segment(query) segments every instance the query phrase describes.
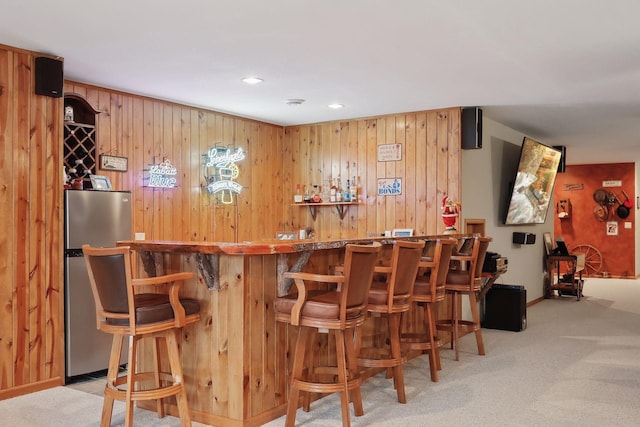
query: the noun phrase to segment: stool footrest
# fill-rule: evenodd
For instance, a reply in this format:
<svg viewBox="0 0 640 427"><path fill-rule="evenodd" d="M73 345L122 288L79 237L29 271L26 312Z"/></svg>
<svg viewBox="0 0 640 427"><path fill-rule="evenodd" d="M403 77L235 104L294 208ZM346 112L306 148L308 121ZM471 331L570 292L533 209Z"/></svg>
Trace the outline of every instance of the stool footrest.
<svg viewBox="0 0 640 427"><path fill-rule="evenodd" d="M344 385L340 383L322 383L312 382L296 379L292 381L294 387L302 391L321 393L327 394L329 393L342 392L344 389ZM363 380L359 377L348 380L347 387L350 390L355 389L361 386Z"/></svg>

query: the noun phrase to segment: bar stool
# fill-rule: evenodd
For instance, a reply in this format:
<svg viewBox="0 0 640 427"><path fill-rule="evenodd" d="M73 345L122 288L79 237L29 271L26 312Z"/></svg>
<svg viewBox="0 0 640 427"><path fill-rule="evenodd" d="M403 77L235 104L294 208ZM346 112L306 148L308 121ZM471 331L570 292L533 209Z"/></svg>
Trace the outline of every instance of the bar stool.
<svg viewBox="0 0 640 427"><path fill-rule="evenodd" d="M84 254L96 308L96 323L99 330L114 335L108 369L100 427L108 427L111 422L114 400L125 401L125 427L133 426L133 405L135 401L156 400L156 407L159 419L165 416L165 411L162 399L171 396L175 396L182 427L191 426L191 423L178 346L178 333L182 327L200 320L200 303L196 300L179 298L180 284L185 280L193 277L193 273L183 272L154 277L133 279L132 274L131 249L127 246L112 248L95 248L84 244L82 248ZM154 372L139 372L137 368L137 347L142 338L154 338ZM170 372L161 372L158 357L159 342L162 337L166 342ZM120 356L125 336L129 339L127 374L119 377ZM157 293L147 293L149 287L158 287ZM149 384L146 390L138 385Z"/></svg>
<svg viewBox="0 0 640 427"><path fill-rule="evenodd" d="M400 403L406 403L406 398L402 365L406 360L401 351L400 340L400 327L402 314L408 312L411 306L411 299L419 263L425 243L424 241L395 241L389 266L375 268L375 273L383 273L387 279L383 281L374 280L369 291L367 310L370 315L383 315L387 317L388 336L389 346L381 348L374 347L366 348L360 348L361 338L359 334L357 350L359 350L358 365L369 368L387 368L392 374L394 387Z"/></svg>
<svg viewBox="0 0 640 427"><path fill-rule="evenodd" d="M470 238L473 243L470 253L461 253L451 256L451 260L460 262L455 268L450 268L447 274L445 288L447 294L451 296L451 309L447 319L437 320L436 325L438 330L447 331L451 334L451 346L455 351L455 360L459 361L459 341L460 333L474 332L479 355L485 355L485 350L482 335L477 297L482 285L482 268L488 247L492 239L488 237L475 236ZM468 295L472 320L461 320L461 295Z"/></svg>
<svg viewBox="0 0 640 427"><path fill-rule="evenodd" d="M438 372L441 368L439 348L443 343L437 338L436 321L436 314L437 304L445 299L445 283L451 256L457 242L455 239L440 238L433 242L434 250L430 257L423 257L419 263L419 267L426 270L424 275L418 275L415 282L412 301L417 306L423 307L423 322L426 333L406 332L401 335L402 341L408 346L409 350L416 350L428 353L431 379L434 383L438 381Z"/></svg>
<svg viewBox="0 0 640 427"><path fill-rule="evenodd" d="M345 250L343 274L330 275L288 272L283 276L293 279L297 289L297 294L291 294L274 299L275 320L298 327L298 336L294 353L289 396L285 426L294 427L300 392L305 391L304 410L309 411L310 392L327 394L337 392L341 393L341 405L343 426L350 426L349 401L352 399L356 416L364 415L360 390L362 379L358 373L355 342L356 331L364 322L366 314L367 297L372 281L374 268L381 248L380 242L369 245L347 245ZM337 366L315 366L316 356L313 351L309 358L314 364L306 360L306 352L312 339L318 331L324 329L334 336ZM306 282L337 284L337 290L321 291L312 291ZM329 373L329 377L326 381L321 377Z"/></svg>

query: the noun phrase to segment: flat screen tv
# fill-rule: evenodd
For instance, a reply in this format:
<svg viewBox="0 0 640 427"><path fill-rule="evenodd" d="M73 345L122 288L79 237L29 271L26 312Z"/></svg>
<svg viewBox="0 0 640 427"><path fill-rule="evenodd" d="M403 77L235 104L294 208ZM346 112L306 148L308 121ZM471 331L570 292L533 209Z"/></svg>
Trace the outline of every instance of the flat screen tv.
<svg viewBox="0 0 640 427"><path fill-rule="evenodd" d="M560 151L529 138L525 137L521 149L519 161L507 208L505 221L505 225L536 224L541 224L545 222L561 157Z"/></svg>

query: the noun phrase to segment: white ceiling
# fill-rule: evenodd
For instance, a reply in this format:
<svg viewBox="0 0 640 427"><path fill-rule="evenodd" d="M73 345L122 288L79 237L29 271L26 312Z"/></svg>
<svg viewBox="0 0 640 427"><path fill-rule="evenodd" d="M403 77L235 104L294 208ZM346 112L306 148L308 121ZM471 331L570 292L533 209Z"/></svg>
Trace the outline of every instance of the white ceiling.
<svg viewBox="0 0 640 427"><path fill-rule="evenodd" d="M0 43L64 57L65 79L83 82L284 125L301 124L455 106L482 106L484 115L550 145L567 145L568 164L636 161L640 127L640 2L636 0L287 0L131 0L127 1L47 0L0 0ZM241 82L241 77L256 75L265 81L253 87ZM302 98L307 101L299 106L288 106L286 99ZM346 105L341 111L326 108L333 101Z"/></svg>

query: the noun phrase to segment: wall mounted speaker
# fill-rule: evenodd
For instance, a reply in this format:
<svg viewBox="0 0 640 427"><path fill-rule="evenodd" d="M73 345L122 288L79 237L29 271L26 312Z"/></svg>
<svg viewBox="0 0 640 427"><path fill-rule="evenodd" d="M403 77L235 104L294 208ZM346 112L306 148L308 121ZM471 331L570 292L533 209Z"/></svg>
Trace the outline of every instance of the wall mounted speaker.
<svg viewBox="0 0 640 427"><path fill-rule="evenodd" d="M535 244L536 239L536 235L532 233L517 232L513 232L513 243L516 244Z"/></svg>
<svg viewBox="0 0 640 427"><path fill-rule="evenodd" d="M63 96L63 61L47 57L35 57L35 94L58 98Z"/></svg>
<svg viewBox="0 0 640 427"><path fill-rule="evenodd" d="M553 147L561 152L561 157L560 162L558 166L558 170L556 170L560 173L565 173L566 163L566 147L564 146L553 146Z"/></svg>
<svg viewBox="0 0 640 427"><path fill-rule="evenodd" d="M461 129L462 149L478 149L482 148L482 110L477 107L467 107L462 108L461 119Z"/></svg>

